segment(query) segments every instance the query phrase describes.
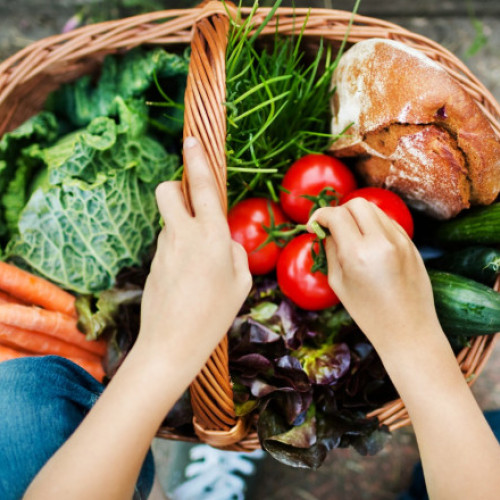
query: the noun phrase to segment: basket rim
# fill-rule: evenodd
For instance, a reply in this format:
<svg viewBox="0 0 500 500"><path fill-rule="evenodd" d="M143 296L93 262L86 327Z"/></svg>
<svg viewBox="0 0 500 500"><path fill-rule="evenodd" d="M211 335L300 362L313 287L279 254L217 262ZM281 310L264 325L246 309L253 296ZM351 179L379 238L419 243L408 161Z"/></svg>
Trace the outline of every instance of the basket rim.
<svg viewBox="0 0 500 500"><path fill-rule="evenodd" d="M95 56L97 52L86 48L75 52L70 50L72 45L86 46L104 42L109 43L98 51L102 55L122 50L128 50L141 44L160 45L177 43L188 44L191 40L193 26L202 19L218 14L226 16L230 13L233 19L239 15L246 16L252 11L251 7L242 7L239 11L228 2L228 10L217 0L212 0L195 7L180 9L166 9L104 22L89 24L65 33L55 34L33 42L0 62L0 107L9 96L14 87L22 81L22 77L31 78L58 62L70 63L90 55ZM481 109L493 123L500 121L500 104L489 90L457 56L434 40L416 33L393 22L379 18L356 14L346 10L322 8L292 7L279 7L276 11L274 19L286 16L309 17L309 23L316 18L323 20L336 19L345 21L354 18L349 37L356 43L355 39L359 30L366 32L369 28L375 30L370 38L376 37L381 34L377 30L389 30L395 39L407 37L406 43L421 45L417 48L428 55L430 50L439 50L448 62L452 60L455 66L451 73L461 84L468 84ZM163 35L163 25L179 20L179 31L176 37ZM260 22L270 11L270 7L258 7L255 16L256 22ZM267 29L263 30L262 35L268 34L275 26L272 19ZM33 61L41 57L45 63L34 66ZM493 125L497 136L500 137L500 126ZM4 132L6 127L0 127L0 136ZM321 35L326 37L331 28ZM126 30L135 30L132 35ZM61 57L62 61L57 61L57 56Z"/></svg>
<svg viewBox="0 0 500 500"><path fill-rule="evenodd" d="M200 23L214 17L228 16L220 2L214 1L195 8L165 10L84 26L68 33L53 35L34 42L0 63L0 105L10 96L10 92L25 78L34 78L37 74L50 75L51 64L66 64L94 56L130 49L138 45L188 44L193 41L193 35ZM449 58L456 64L450 73L462 83L468 79L472 82L471 92L481 95L485 103L477 103L492 123L500 121L500 106L491 93L455 55L434 41L391 22L382 19L355 14L350 34L354 43L358 42L362 32L376 35L381 30L394 30L390 33L398 39L402 39L406 36L415 44L425 44L426 48L439 50L445 61ZM305 37L331 36L338 41L338 31L346 28L340 23L331 26L324 22L334 20L346 22L352 17L352 13L344 10L317 8L297 8L279 7L275 17L295 16L295 21L280 23L280 32L286 34L295 29L297 16L308 16L318 27L313 34L306 32ZM474 356L476 365L465 353L464 358L469 372L475 365L482 369L498 335L487 345L485 341L475 347ZM401 411L404 407L397 400L392 407L392 413L388 414L390 403L380 410L387 416L393 429L410 423ZM228 445L240 449L254 449L259 446L253 431L247 437ZM214 358L213 366L227 363L227 350L221 349ZM265 17L271 8L258 8L255 18L256 22ZM271 23L261 34L274 33L276 27ZM45 58L43 65L32 66L37 57ZM159 429L159 435L176 435L165 429ZM241 8L241 15L247 15L252 8ZM206 49L210 44L200 44L199 49ZM496 134L500 137L500 126L497 122ZM173 19L168 31L164 29L171 19ZM197 384L203 389L203 380L197 380ZM71 43L78 44L73 52ZM210 383L210 377L205 377L205 383ZM11 117L3 118L4 125ZM220 65L215 74L220 76ZM100 47L92 52L93 45ZM322 32L321 23L326 26Z"/></svg>
<svg viewBox="0 0 500 500"><path fill-rule="evenodd" d="M439 55L431 58L435 59L464 86L464 82L469 78L473 81L472 92L476 91L492 100L494 111L487 115L492 125L496 124L499 136L498 119L500 115L498 103L489 92L466 67L462 71L462 64L455 55L445 49L440 45L420 35L415 35L411 32L392 23L385 21L381 21L385 28L396 29L396 38L404 42L404 35L410 36L413 43L425 43L427 48L437 50ZM353 16L350 12L327 9L306 9L278 8L274 20L279 19L279 25L278 30L272 19L268 26L262 31L260 36L278 31L285 35L293 33L303 20L297 16L308 15L308 23L302 36L322 36L326 30L316 29L316 31L308 29L312 20L315 27L322 27L327 20L340 15L346 23ZM479 362L483 354L487 357L492 349L494 337L489 337L489 342L483 337L479 337L470 350L466 348L463 354L463 365L469 371L482 368L485 364ZM386 406L382 410L386 414L384 420L380 420L382 424L387 425L393 429L410 424L404 405L400 399L387 404L393 406L390 412ZM199 102L194 98L185 117L191 119L197 112L204 117L211 114L216 98L210 95L207 99L209 103ZM220 195L223 205L225 202L225 159L221 165L214 162L212 166L215 176L221 189ZM204 125L202 118L196 124L188 126L188 130L184 135L190 135L193 130L203 130L199 137L204 147L209 150L212 146L204 141ZM256 24L268 14L271 8L257 9L254 19ZM358 26L352 25L348 40L359 35L356 30L365 30L366 26ZM375 19L357 15L353 18L355 23ZM210 60L215 57L206 46L207 53L198 56ZM197 391L204 389L201 383L192 394L192 398L197 396ZM205 420L206 430L210 430L211 422L209 418ZM250 12L251 8L240 9L243 15ZM223 118L226 113L222 106L218 111ZM370 29L368 38L373 38L374 30ZM219 116L213 119L214 125L221 120ZM287 15L295 16L292 20L288 19L282 20ZM186 109L188 109L189 96L186 96ZM202 110L194 109L204 105L208 106ZM203 44L197 44L198 49L204 49ZM450 58L452 70L446 64ZM252 431L249 436L253 437L256 431ZM337 33L335 40L340 40ZM346 32L344 25L342 35ZM314 15L318 16L317 23ZM203 441L203 436L198 435ZM223 182L219 182L222 176ZM192 81L194 87L196 82ZM464 90L471 92L468 88ZM201 418L198 423L203 422Z"/></svg>

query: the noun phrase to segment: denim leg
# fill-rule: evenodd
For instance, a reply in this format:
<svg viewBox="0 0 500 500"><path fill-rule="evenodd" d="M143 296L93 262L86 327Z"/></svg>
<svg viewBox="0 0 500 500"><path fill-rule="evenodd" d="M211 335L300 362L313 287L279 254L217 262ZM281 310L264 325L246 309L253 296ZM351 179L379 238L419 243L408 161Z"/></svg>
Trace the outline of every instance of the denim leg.
<svg viewBox="0 0 500 500"><path fill-rule="evenodd" d="M496 409L498 410L488 410L483 413L494 434L498 441L500 442L500 409Z"/></svg>
<svg viewBox="0 0 500 500"><path fill-rule="evenodd" d="M100 383L78 366L70 361L57 356L30 357L11 360L0 363L0 499L5 500L19 500L34 477L48 460L75 430L97 400L104 388ZM143 467L137 486L137 498L146 499L153 483L154 465L150 451Z"/></svg>

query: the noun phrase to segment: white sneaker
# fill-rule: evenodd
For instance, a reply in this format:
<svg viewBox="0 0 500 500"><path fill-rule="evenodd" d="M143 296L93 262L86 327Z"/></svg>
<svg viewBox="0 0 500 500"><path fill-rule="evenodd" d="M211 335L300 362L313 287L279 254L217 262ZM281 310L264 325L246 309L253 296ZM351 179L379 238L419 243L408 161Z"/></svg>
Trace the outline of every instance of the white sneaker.
<svg viewBox="0 0 500 500"><path fill-rule="evenodd" d="M256 467L253 461L262 458L265 453L261 450L257 450L251 453L234 452L218 450L207 445L196 445L190 451L190 457L192 461L186 468L184 474L187 480L175 489L172 495L172 500L244 500L246 488L245 476L254 475Z"/></svg>

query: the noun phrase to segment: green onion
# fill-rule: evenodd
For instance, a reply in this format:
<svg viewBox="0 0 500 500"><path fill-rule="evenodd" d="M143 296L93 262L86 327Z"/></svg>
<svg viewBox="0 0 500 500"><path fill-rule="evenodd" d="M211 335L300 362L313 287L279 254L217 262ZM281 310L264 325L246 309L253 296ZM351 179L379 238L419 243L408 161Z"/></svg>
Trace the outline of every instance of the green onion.
<svg viewBox="0 0 500 500"><path fill-rule="evenodd" d="M308 62L302 47L303 35L308 19L295 35L283 37L276 33L270 36L258 36L271 19L282 0L278 0L261 25L255 31L253 19L257 7L255 3L248 18L241 24L231 20L226 56L226 96L227 124L226 152L228 169L229 201L231 206L248 195L262 195L277 198L275 188L280 182L286 170L293 161L307 153L323 153L338 137L330 134L330 101L335 90L331 85L331 79L345 45L347 34L337 55L333 58L332 47L320 40L314 60ZM355 13L359 4L358 0L354 8Z"/></svg>

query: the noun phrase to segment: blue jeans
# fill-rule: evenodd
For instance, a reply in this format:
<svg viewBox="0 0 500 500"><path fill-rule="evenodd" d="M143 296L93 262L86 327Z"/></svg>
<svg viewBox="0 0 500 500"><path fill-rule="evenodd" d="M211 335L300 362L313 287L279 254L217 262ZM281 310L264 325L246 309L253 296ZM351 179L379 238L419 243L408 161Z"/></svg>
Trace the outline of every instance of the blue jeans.
<svg viewBox="0 0 500 500"><path fill-rule="evenodd" d="M37 473L49 459L72 434L95 403L102 392L104 387L85 371L70 361L57 356L44 356L15 359L0 363L0 500L19 500ZM144 463L137 485L134 498L146 499L152 487L154 475L154 462L150 451Z"/></svg>

